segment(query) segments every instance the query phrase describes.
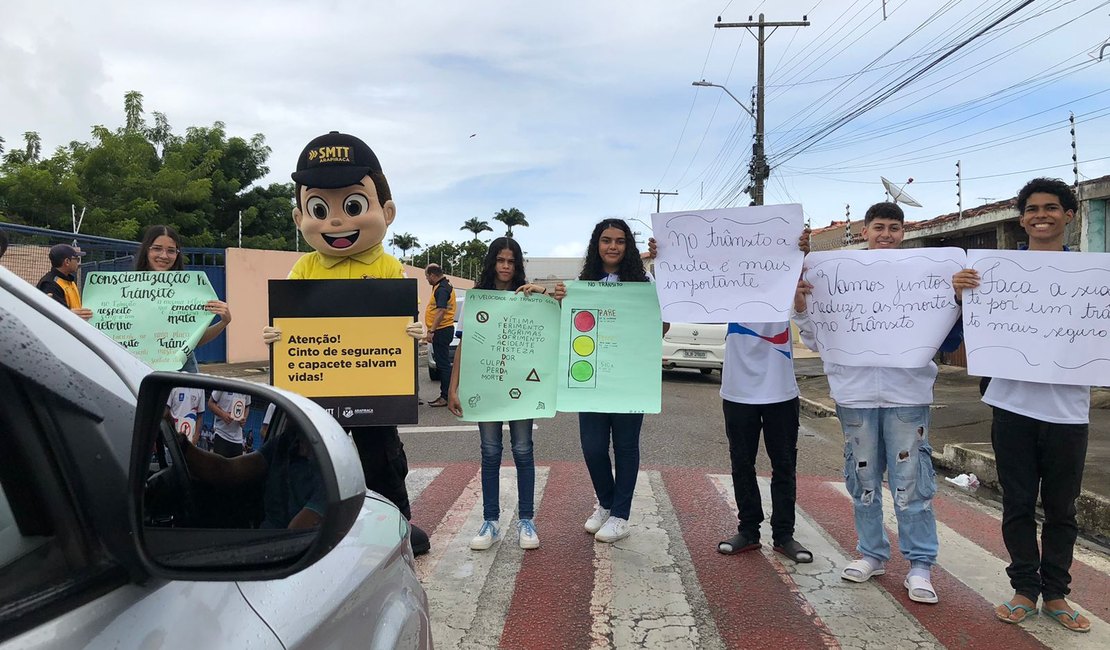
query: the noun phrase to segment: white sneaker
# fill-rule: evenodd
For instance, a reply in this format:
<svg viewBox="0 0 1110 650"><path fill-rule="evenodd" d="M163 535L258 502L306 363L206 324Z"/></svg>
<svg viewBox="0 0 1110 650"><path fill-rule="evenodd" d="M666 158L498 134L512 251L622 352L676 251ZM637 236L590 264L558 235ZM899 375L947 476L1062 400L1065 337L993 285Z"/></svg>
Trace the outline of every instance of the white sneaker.
<svg viewBox="0 0 1110 650"><path fill-rule="evenodd" d="M471 550L484 550L488 549L501 537L496 522L488 520L483 523L477 536L473 537L470 543Z"/></svg>
<svg viewBox="0 0 1110 650"><path fill-rule="evenodd" d="M603 508L599 505L591 516L587 520L584 525L585 530L591 534L596 534L610 517L610 510Z"/></svg>
<svg viewBox="0 0 1110 650"><path fill-rule="evenodd" d="M609 517L603 526L599 529L595 535L595 540L600 542L609 543L615 542L628 536L630 532L627 519L613 517Z"/></svg>
<svg viewBox="0 0 1110 650"><path fill-rule="evenodd" d="M541 545L532 519L523 519L518 522L518 540L520 548L528 550L535 549Z"/></svg>

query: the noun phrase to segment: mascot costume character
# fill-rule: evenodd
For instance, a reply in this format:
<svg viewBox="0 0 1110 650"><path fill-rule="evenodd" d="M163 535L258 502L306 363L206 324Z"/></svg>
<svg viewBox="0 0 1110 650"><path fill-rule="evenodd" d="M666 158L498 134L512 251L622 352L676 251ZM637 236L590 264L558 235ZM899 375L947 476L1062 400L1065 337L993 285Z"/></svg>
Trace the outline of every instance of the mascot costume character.
<svg viewBox="0 0 1110 650"><path fill-rule="evenodd" d="M299 258L289 275L288 279L397 279L405 277L402 265L384 250L382 243L396 215L396 207L378 159L370 147L357 137L333 131L309 142L300 154L292 178L295 183L296 206L293 211L293 219L305 240L315 250ZM365 426L352 428L351 433L358 450L368 488L382 494L395 504L407 519L412 518L405 480L408 471L407 460L396 426ZM427 533L411 525L411 541L414 555L427 553L431 546ZM426 336L424 324L418 321L406 326L406 333L417 340ZM281 331L267 326L262 336L268 344L280 340Z"/></svg>

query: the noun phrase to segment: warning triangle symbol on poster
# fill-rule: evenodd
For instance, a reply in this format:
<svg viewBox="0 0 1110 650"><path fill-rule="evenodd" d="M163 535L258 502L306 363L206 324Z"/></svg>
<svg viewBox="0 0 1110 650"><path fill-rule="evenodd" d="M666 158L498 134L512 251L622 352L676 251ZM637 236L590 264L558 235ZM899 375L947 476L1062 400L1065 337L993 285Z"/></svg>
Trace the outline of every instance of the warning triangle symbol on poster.
<svg viewBox="0 0 1110 650"><path fill-rule="evenodd" d="M526 381L531 382L535 382L539 383L540 379L536 369L533 368L527 376Z"/></svg>

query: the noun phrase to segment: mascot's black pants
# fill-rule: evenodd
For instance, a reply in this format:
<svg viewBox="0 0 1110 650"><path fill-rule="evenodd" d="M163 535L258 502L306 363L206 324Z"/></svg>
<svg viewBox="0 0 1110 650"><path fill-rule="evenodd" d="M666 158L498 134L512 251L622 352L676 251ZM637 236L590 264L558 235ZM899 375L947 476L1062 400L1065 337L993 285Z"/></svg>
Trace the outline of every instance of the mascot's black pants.
<svg viewBox="0 0 1110 650"><path fill-rule="evenodd" d="M411 519L411 510L405 481L408 471L407 458L396 426L368 426L366 427L352 427L351 432L358 451L366 482L367 488L383 495L395 505L407 519Z"/></svg>

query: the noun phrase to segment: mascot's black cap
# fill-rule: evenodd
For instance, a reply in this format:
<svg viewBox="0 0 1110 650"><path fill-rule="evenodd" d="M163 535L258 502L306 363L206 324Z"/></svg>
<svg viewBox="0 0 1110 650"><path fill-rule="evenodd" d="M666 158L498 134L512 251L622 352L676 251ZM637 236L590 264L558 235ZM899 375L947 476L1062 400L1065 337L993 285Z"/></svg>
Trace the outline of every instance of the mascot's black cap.
<svg viewBox="0 0 1110 650"><path fill-rule="evenodd" d="M305 146L298 159L296 170L291 176L295 182L310 188L333 189L357 184L370 172L382 172L381 166L376 156L369 146L357 137L336 131L332 131L327 134L316 137Z"/></svg>

